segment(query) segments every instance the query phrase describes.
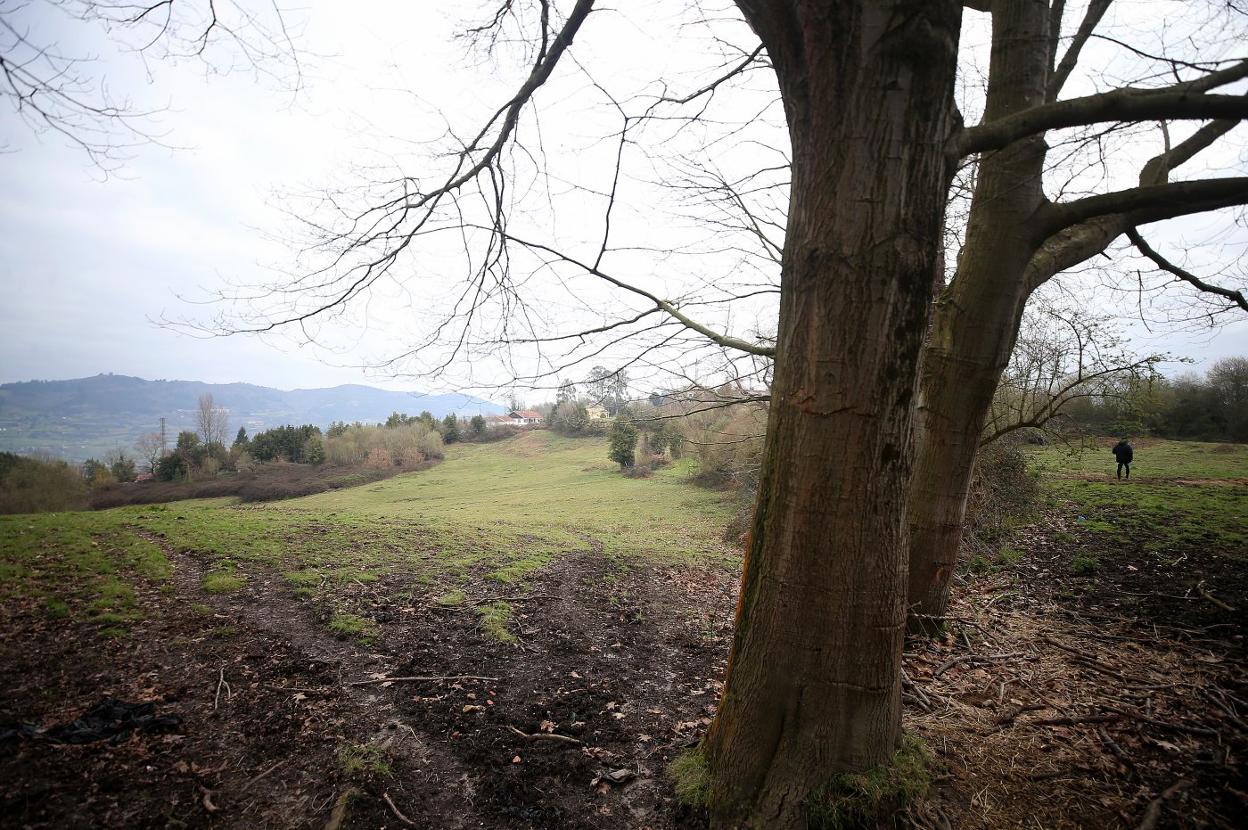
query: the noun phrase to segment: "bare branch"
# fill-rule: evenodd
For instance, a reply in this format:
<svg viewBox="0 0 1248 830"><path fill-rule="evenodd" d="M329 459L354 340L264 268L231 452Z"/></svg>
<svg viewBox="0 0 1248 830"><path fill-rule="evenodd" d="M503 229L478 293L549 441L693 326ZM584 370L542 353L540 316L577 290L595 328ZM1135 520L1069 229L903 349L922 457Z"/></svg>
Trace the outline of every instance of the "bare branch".
<svg viewBox="0 0 1248 830"><path fill-rule="evenodd" d="M1136 228L1130 226L1125 233L1138 250L1163 270L1194 286L1200 291L1220 296L1229 299L1245 311L1248 311L1248 300L1242 292L1220 287L1204 281L1195 275L1171 262L1151 247L1142 237Z"/></svg>
<svg viewBox="0 0 1248 830"><path fill-rule="evenodd" d="M1093 95L1045 104L961 131L953 140L955 156L962 157L984 151L1000 149L1020 139L1052 130L1115 121L1141 121L1175 119L1195 119L1248 118L1248 95L1209 95L1208 90L1248 77L1248 59L1226 69L1211 73L1199 79L1157 89L1127 87Z"/></svg>
<svg viewBox="0 0 1248 830"><path fill-rule="evenodd" d="M1113 214L1126 214L1131 225L1144 224L1174 217L1248 203L1248 177L1230 177L1208 180L1176 182L1134 188L1086 197L1072 202L1047 205L1037 212L1035 229L1040 239L1045 239L1062 230L1093 218Z"/></svg>
<svg viewBox="0 0 1248 830"><path fill-rule="evenodd" d="M1056 101L1058 95L1077 63L1081 50L1114 0L1091 0L1078 29L1069 47L1053 71L1046 90L1046 101ZM1056 40L1060 32L1060 17L1056 22L1055 31L1051 34Z"/></svg>

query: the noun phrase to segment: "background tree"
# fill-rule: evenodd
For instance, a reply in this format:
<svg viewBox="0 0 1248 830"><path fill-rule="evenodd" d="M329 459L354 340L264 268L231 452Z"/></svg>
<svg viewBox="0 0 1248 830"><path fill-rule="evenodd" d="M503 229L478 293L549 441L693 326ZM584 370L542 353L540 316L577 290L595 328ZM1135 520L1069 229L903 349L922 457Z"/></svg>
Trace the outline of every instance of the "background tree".
<svg viewBox="0 0 1248 830"><path fill-rule="evenodd" d="M228 432L228 410L215 404L212 394L206 394L199 397L196 412L196 425L199 436L205 445L215 444L223 446Z"/></svg>
<svg viewBox="0 0 1248 830"><path fill-rule="evenodd" d="M443 419L440 430L445 443L454 443L460 440L460 428L458 419L454 413L450 413Z"/></svg>
<svg viewBox="0 0 1248 830"><path fill-rule="evenodd" d="M1124 406L1142 403L1139 397L1123 394L1123 390L1160 382L1157 366L1168 358L1165 354L1135 355L1130 349L1112 321L1096 316L1079 307L1061 307L1043 303L1030 307L1024 316L1010 361L1000 378L980 440L981 447L1020 430L1033 429L1061 432L1073 417L1072 408L1078 401L1091 400L1102 406L1109 398ZM1145 413L1136 409L1137 419Z"/></svg>
<svg viewBox="0 0 1248 830"><path fill-rule="evenodd" d="M609 435L609 452L608 457L625 469L633 467L636 461L635 454L639 432L631 414L624 410L614 420Z"/></svg>
<svg viewBox="0 0 1248 830"><path fill-rule="evenodd" d="M1151 55L1143 70L1145 84L1061 99L1063 91L1111 4L1108 0L1092 0L1072 22L1064 2L1027 1L969 3L991 15L992 44L981 124L960 131L952 150L969 166L969 203L962 248L947 286L937 295L918 388L917 448L909 504L909 604L919 622L944 615L965 516L966 501L983 425L1012 351L1029 297L1053 277L1101 253L1122 235L1138 237L1143 224L1248 202L1248 177L1171 181L1171 174L1231 131L1248 112L1248 97L1217 92L1248 75L1248 60L1190 62ZM1109 148L1097 139L1114 124L1162 121L1163 149L1136 167L1136 186L1078 195L1083 183L1077 179L1061 188L1076 198L1051 199L1045 188L1054 152L1068 153L1068 142L1086 142L1103 154ZM1165 120L1206 121L1175 142ZM1169 74L1169 83L1155 81L1159 69ZM1215 16L1230 12L1209 6Z"/></svg>
<svg viewBox="0 0 1248 830"><path fill-rule="evenodd" d="M470 421L470 430L473 436L478 437L484 435L487 429L487 424L484 417L478 414L473 416Z"/></svg>
<svg viewBox="0 0 1248 830"><path fill-rule="evenodd" d="M163 452L161 436L159 432L154 432L142 434L135 444L135 449L141 459L145 464L148 471L154 474Z"/></svg>
<svg viewBox="0 0 1248 830"><path fill-rule="evenodd" d="M105 457L105 461L112 476L117 482L133 482L136 478L136 467L135 460L128 457L121 448L116 448Z"/></svg>

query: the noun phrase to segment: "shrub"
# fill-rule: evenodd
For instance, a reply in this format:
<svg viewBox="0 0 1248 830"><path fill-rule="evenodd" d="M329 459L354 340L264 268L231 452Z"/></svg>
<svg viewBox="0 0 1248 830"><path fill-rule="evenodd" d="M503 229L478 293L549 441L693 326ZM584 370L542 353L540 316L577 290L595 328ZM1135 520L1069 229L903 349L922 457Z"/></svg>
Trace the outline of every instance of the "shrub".
<svg viewBox="0 0 1248 830"><path fill-rule="evenodd" d="M760 470L767 413L762 407L739 405L720 410L713 410L687 419L686 427L697 463L697 470L693 477L694 483L711 488L732 488L745 491L748 497L756 488ZM685 442L683 436L677 435L674 442L669 437L669 444L673 449L673 457L679 455Z"/></svg>
<svg viewBox="0 0 1248 830"><path fill-rule="evenodd" d="M460 440L461 434L458 420L454 413L450 413L443 419L441 432L444 443L454 443Z"/></svg>
<svg viewBox="0 0 1248 830"><path fill-rule="evenodd" d="M87 500L87 487L82 477L67 462L45 458L24 457L9 453L0 453L0 514L73 510L85 508Z"/></svg>
<svg viewBox="0 0 1248 830"><path fill-rule="evenodd" d="M1002 439L989 444L981 449L976 460L967 505L964 538L965 546L994 551L1006 531L1033 508L1039 498L1039 482L1027 469L1026 460L1020 448L1021 439Z"/></svg>
<svg viewBox="0 0 1248 830"><path fill-rule="evenodd" d="M296 427L289 424L259 433L251 439L249 451L257 460L270 461L279 459L299 463L321 463L306 460L305 453L312 438L316 437L319 443L321 432L319 428L313 425L305 425Z"/></svg>
<svg viewBox="0 0 1248 830"><path fill-rule="evenodd" d="M635 451L638 439L638 431L631 415L626 411L621 411L613 423L610 434L610 441L609 458L625 469L635 466Z"/></svg>

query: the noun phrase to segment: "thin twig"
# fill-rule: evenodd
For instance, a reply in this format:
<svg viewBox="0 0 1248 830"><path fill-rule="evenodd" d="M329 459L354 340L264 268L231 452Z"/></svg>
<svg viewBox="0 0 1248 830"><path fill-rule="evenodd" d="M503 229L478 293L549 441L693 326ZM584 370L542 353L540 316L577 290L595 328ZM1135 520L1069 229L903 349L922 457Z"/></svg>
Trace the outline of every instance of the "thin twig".
<svg viewBox="0 0 1248 830"><path fill-rule="evenodd" d="M1222 609L1229 612L1234 613L1235 608L1214 596L1206 590L1203 581L1196 585L1197 592L1205 599Z"/></svg>
<svg viewBox="0 0 1248 830"><path fill-rule="evenodd" d="M1185 724L1161 721L1136 712L1111 706L1103 707L1111 712L1115 712L1123 716L1167 730L1193 735L1219 738L1220 734L1215 730L1203 727L1192 726Z"/></svg>
<svg viewBox="0 0 1248 830"><path fill-rule="evenodd" d="M945 671L955 665L963 662L984 663L991 663L1022 656L1022 652L1014 652L1010 653L993 655L976 655L972 654L955 657L947 661L935 670L932 674L933 679L939 676Z"/></svg>
<svg viewBox="0 0 1248 830"><path fill-rule="evenodd" d="M224 671L223 667L219 669L219 678L215 693L213 710L216 711L219 706L219 701L224 681Z"/></svg>
<svg viewBox="0 0 1248 830"><path fill-rule="evenodd" d="M394 814L404 825L411 826L416 826L416 823L405 816L394 803L388 793L382 793L382 798Z"/></svg>
<svg viewBox="0 0 1248 830"><path fill-rule="evenodd" d="M578 739L568 736L552 733L545 733L541 732L529 734L509 725L507 728L515 734L527 740L544 740L560 742L577 745L581 745L584 743Z"/></svg>
<svg viewBox="0 0 1248 830"><path fill-rule="evenodd" d="M1170 786L1158 797L1152 800L1147 808L1143 819L1138 826L1138 830L1154 830L1160 821L1163 805L1170 799L1192 785L1193 781L1186 779L1180 779Z"/></svg>
<svg viewBox="0 0 1248 830"><path fill-rule="evenodd" d="M248 781L239 791L240 794L247 792L253 785L283 764L287 762L290 758L283 758L274 763Z"/></svg>
<svg viewBox="0 0 1248 830"><path fill-rule="evenodd" d="M401 676L377 678L347 683L351 686L362 686L386 683L421 682L444 682L466 680L491 681L498 681L498 677L466 675L457 675L453 676Z"/></svg>

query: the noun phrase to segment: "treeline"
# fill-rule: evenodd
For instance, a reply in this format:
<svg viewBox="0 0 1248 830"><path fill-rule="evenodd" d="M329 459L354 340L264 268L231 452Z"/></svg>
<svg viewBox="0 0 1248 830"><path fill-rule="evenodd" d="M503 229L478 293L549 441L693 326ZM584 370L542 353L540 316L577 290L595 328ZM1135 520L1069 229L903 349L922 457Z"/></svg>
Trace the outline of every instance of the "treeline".
<svg viewBox="0 0 1248 830"><path fill-rule="evenodd" d="M137 459L118 449L101 460L93 458L78 466L54 459L0 454L0 514L109 507L207 497L236 496L247 502L295 497L374 481L396 473L419 469L442 458L444 444L464 440L491 440L513 434L515 430L490 430L481 415L465 420L452 415L437 420L427 411L413 417L396 411L383 424L333 422L324 432L316 425L282 425L251 436L241 427L228 447L223 439L228 411L206 398L201 401L201 431L179 431L172 448L164 450L158 433L145 435L136 442Z"/></svg>
<svg viewBox="0 0 1248 830"><path fill-rule="evenodd" d="M1212 365L1204 375L1188 374L1173 379L1159 378L1123 381L1100 396L1072 402L1065 410L1066 415L1086 432L1103 435L1151 435L1163 438L1212 442L1248 442L1248 358L1233 357L1220 360Z"/></svg>

